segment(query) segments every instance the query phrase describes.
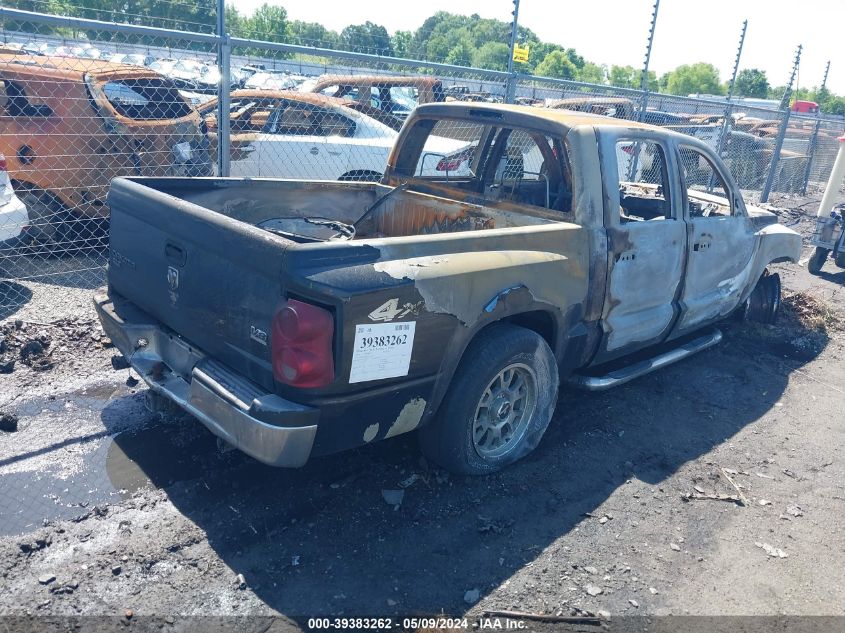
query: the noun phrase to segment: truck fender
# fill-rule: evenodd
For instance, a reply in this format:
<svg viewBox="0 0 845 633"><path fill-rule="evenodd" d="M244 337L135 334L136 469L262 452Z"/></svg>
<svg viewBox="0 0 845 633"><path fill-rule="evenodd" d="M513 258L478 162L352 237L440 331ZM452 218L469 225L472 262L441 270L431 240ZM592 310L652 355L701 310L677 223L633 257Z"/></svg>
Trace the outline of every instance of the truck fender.
<svg viewBox="0 0 845 633"><path fill-rule="evenodd" d="M802 238L798 233L780 224L772 224L762 228L756 232L758 246L753 256L748 277L749 282L739 298L741 305L752 293L757 282L770 264L781 262L788 262L797 263L799 259L802 245Z"/></svg>
<svg viewBox="0 0 845 633"><path fill-rule="evenodd" d="M558 360L564 351L565 340L561 333L565 331L566 320L560 310L550 304L537 300L526 286L518 285L503 289L489 300L480 310L478 317L473 323L457 328L444 348L455 351L444 357L420 426L427 424L435 415L451 384L454 375L469 345L481 331L495 323L509 322L535 331L546 340Z"/></svg>

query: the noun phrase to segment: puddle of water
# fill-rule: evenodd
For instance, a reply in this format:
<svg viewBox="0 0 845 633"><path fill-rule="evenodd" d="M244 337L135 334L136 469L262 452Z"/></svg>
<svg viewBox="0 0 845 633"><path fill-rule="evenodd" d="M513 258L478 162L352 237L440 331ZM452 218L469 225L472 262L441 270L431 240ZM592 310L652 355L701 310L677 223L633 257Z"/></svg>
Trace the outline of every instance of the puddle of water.
<svg viewBox="0 0 845 633"><path fill-rule="evenodd" d="M210 465L209 458L217 459L214 438L199 423L188 417L164 421L154 418L142 407L141 394L134 394L119 382L93 385L68 394L26 402L17 408L17 413L21 418L21 428L15 435L15 441L36 438L30 445L0 461L0 535L18 534L40 528L44 520L70 519L84 514L96 505L112 503L143 488L161 487L200 476ZM78 433L68 432L67 424L78 424Z"/></svg>

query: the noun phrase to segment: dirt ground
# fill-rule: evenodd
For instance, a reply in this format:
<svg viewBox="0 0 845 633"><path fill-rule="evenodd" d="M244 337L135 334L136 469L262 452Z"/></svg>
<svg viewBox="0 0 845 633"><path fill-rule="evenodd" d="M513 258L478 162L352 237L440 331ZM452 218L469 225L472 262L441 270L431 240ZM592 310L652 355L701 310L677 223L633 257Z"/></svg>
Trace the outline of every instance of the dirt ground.
<svg viewBox="0 0 845 633"><path fill-rule="evenodd" d="M845 363L845 273L829 262L819 278L806 273L807 248L800 266L778 266L786 290L782 318L776 327L726 322L720 346L603 394L562 389L555 419L536 453L502 473L483 478L450 477L421 458L413 437L404 436L350 453L316 459L300 470L271 470L236 452L220 453L213 436L187 415L154 416L144 409L144 390L127 369L112 368L113 351L102 339L86 300L73 315L50 302L56 286L27 283L32 296L2 322L7 352L14 356L33 339L42 341L39 354L0 377L0 412L15 430L0 432L0 616L114 615L126 626L155 615L159 626L178 626L181 617L200 615L280 615L285 628L307 627L308 616L382 616L448 614L475 619L487 610L511 610L556 616L703 615L845 615ZM790 199L780 219L807 234L813 229L812 202ZM267 630L269 624L242 625L243 630ZM68 289L85 299L90 289Z"/></svg>

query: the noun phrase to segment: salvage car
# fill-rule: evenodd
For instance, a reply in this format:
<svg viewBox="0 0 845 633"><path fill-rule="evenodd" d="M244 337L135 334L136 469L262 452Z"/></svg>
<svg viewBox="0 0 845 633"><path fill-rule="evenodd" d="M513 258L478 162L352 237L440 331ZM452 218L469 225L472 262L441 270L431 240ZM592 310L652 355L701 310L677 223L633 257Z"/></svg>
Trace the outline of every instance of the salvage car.
<svg viewBox="0 0 845 633"><path fill-rule="evenodd" d="M381 178L397 132L354 108L344 100L313 94L284 91L238 90L230 94L230 168L232 176L374 181ZM204 116L211 139L211 151L216 153L217 99L198 106L198 110ZM433 139L429 150L451 154L464 148L466 143L450 139Z"/></svg>
<svg viewBox="0 0 845 633"><path fill-rule="evenodd" d="M299 91L316 93L366 104L380 111L383 115L404 120L416 105L420 104L445 101L445 93L440 80L430 77L388 76L348 76L324 75L311 81L305 82L299 87Z"/></svg>
<svg viewBox="0 0 845 633"><path fill-rule="evenodd" d="M261 90L272 90L274 91L294 89L297 85L295 79L287 73L261 70L250 75L244 82L244 89Z"/></svg>
<svg viewBox="0 0 845 633"><path fill-rule="evenodd" d="M780 280L768 265L798 259L802 239L770 213L747 205L720 158L706 144L662 128L554 109L457 102L419 106L398 135L381 183L222 179L116 179L108 197L113 212L108 287L95 293L95 307L107 335L149 386L151 408L170 401L190 412L220 438L268 465L300 467L313 455L329 453L416 431L425 455L450 471L472 474L494 472L533 451L553 417L560 380L594 391L618 385L716 344L722 335L714 325L733 314L772 323L780 305ZM430 137L471 139L470 168L460 176L426 169ZM540 166L514 161L517 156L541 156ZM692 177L683 166L696 164L698 172Z"/></svg>
<svg viewBox="0 0 845 633"><path fill-rule="evenodd" d="M201 118L168 81L151 70L106 62L66 58L0 55L0 153L4 153L15 189L28 208L33 227L45 242L61 242L77 233L88 234L107 217L106 195L111 178L122 175L201 176L212 174Z"/></svg>
<svg viewBox="0 0 845 633"><path fill-rule="evenodd" d="M117 63L131 65L133 66L146 67L150 66L155 60L152 56L138 53L130 53L128 54L118 53L110 56L109 60L113 63Z"/></svg>

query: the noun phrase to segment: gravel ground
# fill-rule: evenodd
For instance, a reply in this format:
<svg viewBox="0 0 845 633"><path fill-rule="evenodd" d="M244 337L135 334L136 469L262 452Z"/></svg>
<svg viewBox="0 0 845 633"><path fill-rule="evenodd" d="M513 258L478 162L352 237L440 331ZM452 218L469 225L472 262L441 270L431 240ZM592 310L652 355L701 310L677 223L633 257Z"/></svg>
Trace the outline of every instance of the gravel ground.
<svg viewBox="0 0 845 633"><path fill-rule="evenodd" d="M220 453L212 435L186 415L154 417L143 407L144 389L126 369L114 369L111 350L95 325L89 287L23 282L29 298L3 313L5 338L13 356L32 340L40 340L42 364L18 362L11 374L0 374L0 419L18 430L0 433L0 615L115 615L125 625L153 615L163 627L190 615L283 615L283 628L306 626L308 615L453 614L472 618L493 609L565 616L686 615L845 615L845 461L843 457L845 274L828 263L822 276L812 278L803 266L781 266L786 298L778 326L726 323L722 345L604 394L562 390L556 416L537 452L504 472L484 478L453 477L424 462L412 437L401 437L349 453L316 459L300 470L271 470L236 452ZM812 228L813 201L790 200L780 219L807 234Z"/></svg>

